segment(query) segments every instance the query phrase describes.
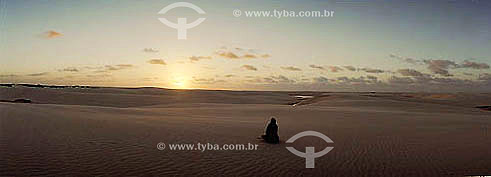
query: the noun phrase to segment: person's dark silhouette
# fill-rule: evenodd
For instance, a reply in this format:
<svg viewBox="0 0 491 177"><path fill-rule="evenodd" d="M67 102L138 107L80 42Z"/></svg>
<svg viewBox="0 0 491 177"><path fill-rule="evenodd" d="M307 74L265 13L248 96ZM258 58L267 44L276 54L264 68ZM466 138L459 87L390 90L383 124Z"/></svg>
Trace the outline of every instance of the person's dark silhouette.
<svg viewBox="0 0 491 177"><path fill-rule="evenodd" d="M272 143L275 144L279 143L278 126L275 118L271 118L271 119L266 129L265 135L260 136L268 143Z"/></svg>

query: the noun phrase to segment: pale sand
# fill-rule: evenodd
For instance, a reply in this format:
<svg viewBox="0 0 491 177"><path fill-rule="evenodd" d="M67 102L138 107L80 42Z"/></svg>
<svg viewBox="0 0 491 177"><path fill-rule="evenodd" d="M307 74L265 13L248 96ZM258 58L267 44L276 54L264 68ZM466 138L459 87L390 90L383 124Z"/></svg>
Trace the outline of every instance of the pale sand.
<svg viewBox="0 0 491 177"><path fill-rule="evenodd" d="M296 93L292 95L315 95L318 96L295 106L288 105L296 100L285 92L182 91L159 89L117 89L113 88L83 89L0 88L0 99L9 100L17 98L29 98L34 104L12 103L0 103L0 176L147 176L151 175L166 176L180 175L185 176L328 176L434 176L491 175L491 139L488 130L491 124L491 112L473 108L477 105L491 105L491 94L452 94L386 93L375 94L361 93L312 93ZM257 140L270 116L276 116L279 122L281 140L286 141L289 137L306 130L318 131L330 137L335 142L330 145L315 137L306 137L298 140L292 145L302 152L306 146L315 146L318 151L329 145L335 148L328 154L316 159L314 169L305 169L305 159L292 154L284 148L291 145L284 143L277 145L266 144ZM191 143L242 144L253 143L260 144L257 151L183 151L157 150L156 146L158 142L173 143Z"/></svg>

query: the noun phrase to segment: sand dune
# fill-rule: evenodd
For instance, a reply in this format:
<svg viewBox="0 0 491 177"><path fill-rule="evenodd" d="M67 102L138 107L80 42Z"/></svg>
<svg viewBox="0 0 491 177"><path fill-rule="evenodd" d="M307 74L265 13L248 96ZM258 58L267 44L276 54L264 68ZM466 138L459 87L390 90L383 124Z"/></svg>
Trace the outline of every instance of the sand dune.
<svg viewBox="0 0 491 177"><path fill-rule="evenodd" d="M0 99L11 100L18 98L30 98L34 103L49 104L82 105L93 106L116 107L135 107L181 103L215 103L238 104L284 104L295 101L295 98L289 96L287 92L259 92L249 91L237 92L225 91L203 90L176 90L156 88L104 88L82 89L72 88L60 89L38 88L17 87L13 88L0 88Z"/></svg>
<svg viewBox="0 0 491 177"><path fill-rule="evenodd" d="M489 94L475 94L444 96L445 100L428 98L428 94L418 94L384 93L368 96L362 93L328 93L297 106L287 105L297 100L290 95L299 93L274 92L189 91L158 89L119 89L113 88L81 89L0 88L0 99L29 98L35 104L9 103L0 103L0 176L147 176L151 175L166 176L170 175L231 176L247 175L254 176L283 176L288 175L321 176L452 176L491 174L491 157L489 128L491 124L490 112L474 108L477 103L471 98L480 98L477 102L489 105ZM257 140L270 116L275 116L279 119L280 135L282 142L301 131L312 130L324 133L334 141L334 149L326 155L316 159L315 169L305 169L305 159L295 156L286 149L287 144L271 145ZM173 143L215 143L219 144L244 143L254 143L260 145L256 151L183 151L157 150L156 146L158 142ZM328 145L315 137L304 137L295 142L293 146L302 152L306 146L315 146L317 151Z"/></svg>

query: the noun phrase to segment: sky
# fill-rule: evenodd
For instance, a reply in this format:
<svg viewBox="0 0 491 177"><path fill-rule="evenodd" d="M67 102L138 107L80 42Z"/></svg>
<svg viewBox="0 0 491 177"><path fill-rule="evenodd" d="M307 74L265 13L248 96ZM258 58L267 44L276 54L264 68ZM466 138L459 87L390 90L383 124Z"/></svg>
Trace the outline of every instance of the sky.
<svg viewBox="0 0 491 177"><path fill-rule="evenodd" d="M491 2L480 0L445 0L425 1L353 0L251 1L185 1L200 7L206 14L200 14L190 8L182 7L173 9L164 14L157 13L163 8L178 1L154 0L131 1L125 0L85 1L37 0L28 1L0 0L0 83L33 83L37 84L136 87L148 86L181 89L279 90L348 91L386 91L489 92L491 88L491 10ZM327 17L259 17L247 16L247 12L274 11L299 13L309 11L333 11L335 15ZM157 19L163 17L176 24L178 18L187 18L188 24L199 18L207 18L196 27L187 30L187 40L177 39L177 30L162 23ZM241 10L241 17L233 16L236 9Z"/></svg>

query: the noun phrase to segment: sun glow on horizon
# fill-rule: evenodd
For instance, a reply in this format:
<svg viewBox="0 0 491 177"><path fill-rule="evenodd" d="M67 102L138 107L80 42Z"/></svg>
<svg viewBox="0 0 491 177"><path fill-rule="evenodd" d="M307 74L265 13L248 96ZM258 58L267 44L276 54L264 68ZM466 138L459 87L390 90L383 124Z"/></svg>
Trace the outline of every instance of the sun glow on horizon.
<svg viewBox="0 0 491 177"><path fill-rule="evenodd" d="M186 77L181 76L177 76L172 79L172 88L175 89L189 89L189 86L188 79L184 78Z"/></svg>

